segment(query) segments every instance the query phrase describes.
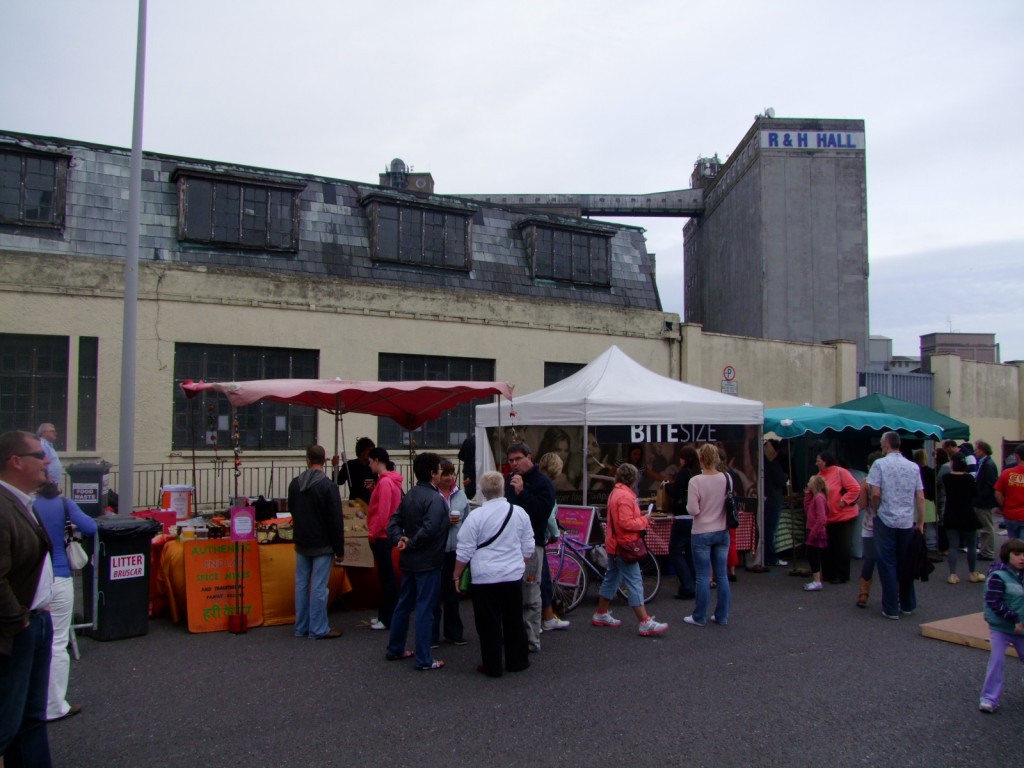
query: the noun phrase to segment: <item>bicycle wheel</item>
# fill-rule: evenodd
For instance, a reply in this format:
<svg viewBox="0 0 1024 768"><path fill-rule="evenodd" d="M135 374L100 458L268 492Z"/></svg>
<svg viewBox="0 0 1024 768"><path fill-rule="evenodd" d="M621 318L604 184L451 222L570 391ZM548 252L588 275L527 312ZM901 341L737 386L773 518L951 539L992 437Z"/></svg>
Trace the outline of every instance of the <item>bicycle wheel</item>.
<svg viewBox="0 0 1024 768"><path fill-rule="evenodd" d="M553 596L553 602L556 606L560 606L563 615L569 613L581 603L588 587L588 579L585 565L576 554L570 551L564 551L564 558L556 567L551 574Z"/></svg>
<svg viewBox="0 0 1024 768"><path fill-rule="evenodd" d="M656 557L649 553L639 564L643 586L644 598L645 604L653 601L659 591L661 578L659 565ZM619 595L628 601L628 591L624 582L618 591Z"/></svg>

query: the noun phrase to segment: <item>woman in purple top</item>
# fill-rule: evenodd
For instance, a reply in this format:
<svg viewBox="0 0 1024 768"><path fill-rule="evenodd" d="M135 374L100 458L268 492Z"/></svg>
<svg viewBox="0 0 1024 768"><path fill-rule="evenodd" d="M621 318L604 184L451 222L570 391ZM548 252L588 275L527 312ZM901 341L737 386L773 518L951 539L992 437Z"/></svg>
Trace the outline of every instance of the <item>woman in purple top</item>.
<svg viewBox="0 0 1024 768"><path fill-rule="evenodd" d="M61 496L59 487L53 483L47 483L41 490L33 505L53 543L52 560L54 578L50 608L53 630L53 635L47 708L47 719L51 721L73 716L81 711L81 705L70 706L66 700L70 661L67 649L74 605L74 590L72 576L65 552L64 535L67 518L82 536L92 536L98 530L95 521L83 512L76 503Z"/></svg>

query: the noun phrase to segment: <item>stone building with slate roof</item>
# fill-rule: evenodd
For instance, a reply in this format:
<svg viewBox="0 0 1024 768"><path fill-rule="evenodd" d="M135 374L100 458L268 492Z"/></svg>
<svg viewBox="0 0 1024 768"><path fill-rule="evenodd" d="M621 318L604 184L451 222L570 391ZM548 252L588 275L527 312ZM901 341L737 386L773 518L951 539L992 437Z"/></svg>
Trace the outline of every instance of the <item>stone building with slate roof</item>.
<svg viewBox="0 0 1024 768"><path fill-rule="evenodd" d="M186 403L176 385L183 379L224 380L289 377L336 377L356 379L501 379L527 393L566 376L615 343L640 362L668 376L680 370L679 316L663 312L655 281L655 264L640 228L548 213L524 211L414 190L145 152L142 175L139 284L136 446L138 462L164 462L191 451L229 450L234 431L226 402ZM0 344L3 348L0 418L4 429L51 421L59 426L63 453L116 458L130 151L122 148L0 131ZM293 454L314 440L332 444L332 418L284 405L264 404L238 412L242 450ZM454 449L470 431L471 409L463 405L414 437L419 448ZM390 421L347 415L349 435L369 433L385 445L396 448L408 440Z"/></svg>

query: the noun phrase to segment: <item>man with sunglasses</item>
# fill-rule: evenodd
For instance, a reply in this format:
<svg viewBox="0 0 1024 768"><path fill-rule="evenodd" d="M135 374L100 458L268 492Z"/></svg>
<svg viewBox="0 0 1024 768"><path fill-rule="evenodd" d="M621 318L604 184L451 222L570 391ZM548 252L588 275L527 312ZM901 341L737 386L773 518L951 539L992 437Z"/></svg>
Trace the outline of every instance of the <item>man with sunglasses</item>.
<svg viewBox="0 0 1024 768"><path fill-rule="evenodd" d="M53 579L50 538L32 510L33 494L46 482L49 459L38 438L28 432L7 432L0 435L0 753L14 765L51 766L46 724L46 714L50 660L53 630L49 610L51 584Z"/></svg>

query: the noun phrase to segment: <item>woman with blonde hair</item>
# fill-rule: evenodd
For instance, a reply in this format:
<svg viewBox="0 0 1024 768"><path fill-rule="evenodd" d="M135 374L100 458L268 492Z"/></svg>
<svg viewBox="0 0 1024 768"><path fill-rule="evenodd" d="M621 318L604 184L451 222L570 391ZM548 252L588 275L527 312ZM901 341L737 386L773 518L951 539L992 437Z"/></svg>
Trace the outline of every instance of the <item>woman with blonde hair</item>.
<svg viewBox="0 0 1024 768"><path fill-rule="evenodd" d="M692 614L684 618L685 623L696 626L704 626L708 620L712 563L717 574L725 574L730 541L729 533L726 525L725 502L728 485L726 477L719 469L719 453L715 445L704 443L698 450L701 472L690 480L688 488L687 511L694 518L691 536L691 543L696 574L696 604ZM719 578L717 586L716 606L710 620L723 626L728 623L731 606L731 589L727 579Z"/></svg>
<svg viewBox="0 0 1024 768"><path fill-rule="evenodd" d="M553 602L553 588L548 561L545 556L542 566L541 591L542 619L542 630L547 631L564 630L570 626L570 621L559 618L555 612ZM553 452L541 454L538 464L541 470L552 482L558 491L557 477L562 476L564 464L561 456ZM556 515L558 506L556 501L548 520L547 537L548 542L559 539L560 534L557 524Z"/></svg>

